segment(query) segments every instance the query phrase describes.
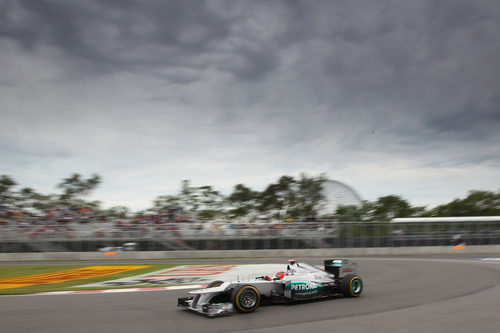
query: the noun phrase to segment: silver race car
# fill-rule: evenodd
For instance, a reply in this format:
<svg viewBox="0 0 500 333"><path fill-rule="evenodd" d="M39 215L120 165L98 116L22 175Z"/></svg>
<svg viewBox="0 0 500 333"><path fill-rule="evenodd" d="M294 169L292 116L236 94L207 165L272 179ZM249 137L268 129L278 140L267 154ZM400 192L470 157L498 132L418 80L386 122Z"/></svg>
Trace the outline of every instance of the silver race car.
<svg viewBox="0 0 500 333"><path fill-rule="evenodd" d="M178 298L178 305L181 309L193 311L210 316L215 316L229 313L235 310L242 313L252 312L264 303L290 303L303 300L311 300L329 297L340 294L346 297L357 297L361 295L363 288L363 281L356 272L358 267L354 262L344 259L331 259L324 261L324 269L305 263L300 263L295 260L289 260L286 271L278 272L274 278L267 276L260 276L250 280L225 282L221 281L213 281L206 288L189 292L193 296Z"/></svg>

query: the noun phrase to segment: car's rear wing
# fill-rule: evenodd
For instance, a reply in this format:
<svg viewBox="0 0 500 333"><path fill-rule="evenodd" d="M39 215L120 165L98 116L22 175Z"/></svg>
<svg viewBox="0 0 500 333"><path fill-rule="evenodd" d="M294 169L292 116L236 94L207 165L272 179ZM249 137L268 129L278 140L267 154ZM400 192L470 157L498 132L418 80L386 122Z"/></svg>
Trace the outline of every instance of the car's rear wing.
<svg viewBox="0 0 500 333"><path fill-rule="evenodd" d="M345 259L329 259L324 261L324 270L332 274L337 278L340 278L347 274L357 273L357 263L351 260Z"/></svg>

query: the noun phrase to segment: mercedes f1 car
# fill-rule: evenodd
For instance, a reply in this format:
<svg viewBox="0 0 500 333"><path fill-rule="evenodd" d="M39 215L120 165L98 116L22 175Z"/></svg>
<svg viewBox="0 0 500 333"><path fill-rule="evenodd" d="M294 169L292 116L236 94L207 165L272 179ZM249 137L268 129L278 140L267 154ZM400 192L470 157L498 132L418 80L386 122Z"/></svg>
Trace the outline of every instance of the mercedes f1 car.
<svg viewBox="0 0 500 333"><path fill-rule="evenodd" d="M324 269L305 263L300 263L295 260L289 260L286 271L278 272L274 278L267 276L261 276L251 280L226 282L220 281L213 281L206 288L189 292L193 296L178 298L178 305L181 309L194 311L209 316L214 316L226 314L236 310L242 313L251 313L261 305L267 303L291 303L306 300L311 300L330 297L337 295L342 295L346 297L357 297L361 295L363 288L363 281L357 273L357 264L347 259L331 259L324 261Z"/></svg>

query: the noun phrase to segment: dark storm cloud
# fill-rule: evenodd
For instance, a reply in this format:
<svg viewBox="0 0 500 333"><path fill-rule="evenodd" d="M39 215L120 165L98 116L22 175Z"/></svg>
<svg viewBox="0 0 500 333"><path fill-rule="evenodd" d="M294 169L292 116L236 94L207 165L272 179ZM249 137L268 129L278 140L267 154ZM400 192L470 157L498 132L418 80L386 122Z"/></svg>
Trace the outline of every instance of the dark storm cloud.
<svg viewBox="0 0 500 333"><path fill-rule="evenodd" d="M39 46L47 44L55 46L74 56L76 60L81 59L89 62L99 70L137 70L184 65L191 67L202 67L207 66L196 60L198 54L202 53L212 41L225 37L228 33L228 21L219 18L200 1L158 1L142 3L123 1L12 1L4 5L5 13L0 28L1 34L15 39L27 49L35 49Z"/></svg>
<svg viewBox="0 0 500 333"><path fill-rule="evenodd" d="M498 126L500 123L500 115L499 104L489 105L491 103L486 103L474 100L469 102L452 114L437 114L428 118L427 123L428 127L433 128L437 131L443 133L449 132L462 133L469 133L473 131L478 134L478 139L487 139L491 135L497 135Z"/></svg>
<svg viewBox="0 0 500 333"><path fill-rule="evenodd" d="M500 63L500 8L496 1L299 1L283 0L261 1L164 1L92 0L86 1L11 0L0 3L0 42L6 55L0 61L4 66L0 79L1 119L10 124L9 137L30 130L38 134L32 142L27 138L18 145L7 144L2 147L15 160L15 150L25 157L31 154L30 144L40 144L41 155L66 160L91 154L95 146L100 148L98 160L105 161L108 153L103 147L126 146L120 156L112 155L117 164L128 162L127 152L132 151L152 164L158 155L189 161L203 171L207 164L217 170L217 163L237 158L263 162L258 165L241 163L249 170L267 165L280 171L329 168L333 165L383 164L381 176L388 165L402 161L424 167L478 165L497 166L500 162ZM85 144L79 147L80 141L70 137L75 133L81 135ZM194 162L187 156L200 156L200 161ZM242 165L223 169L241 170ZM76 150L72 157L62 153Z"/></svg>
<svg viewBox="0 0 500 333"><path fill-rule="evenodd" d="M3 6L3 18L0 24L0 35L15 39L28 50L33 50L42 45L51 45L59 48L74 57L74 61L83 60L89 62L97 71L110 70L133 70L140 71L182 66L198 69L202 69L212 66L224 71L228 71L241 80L255 80L263 77L277 67L276 52L292 42L301 40L306 36L309 17L304 14L308 6L298 2L283 2L265 3L221 1L208 2L198 1L145 1L141 2L125 1L42 1L8 1ZM259 31L265 33L266 20L282 27L267 37L260 36ZM254 14L259 15L261 20L254 21Z"/></svg>
<svg viewBox="0 0 500 333"><path fill-rule="evenodd" d="M386 2L354 1L345 2L309 1L234 2L175 1L10 1L4 4L0 34L15 39L27 49L35 49L41 45L53 45L74 57L74 64L81 60L99 72L112 70L133 71L159 76L171 83L186 84L202 80L204 70L211 68L230 73L238 80L255 82L288 71L282 64L287 48L290 53L299 52L297 59L290 65L297 74L293 79L305 83L297 88L310 93L309 99L327 103L335 115L335 108L355 106L366 109L358 112L365 114L373 104L381 105L387 111L377 111L372 121L390 114L405 120L405 115L420 114L419 122L433 124L437 131L459 129L453 124L461 121L467 124L467 116L486 124L498 124L498 106L488 106L488 100L498 100L500 82L499 67L495 58L500 54L498 8L493 1L456 1ZM313 40L317 44L294 51L292 47ZM457 105L444 101L457 99ZM469 112L476 114L484 117L471 117ZM462 103L473 109L468 112Z"/></svg>

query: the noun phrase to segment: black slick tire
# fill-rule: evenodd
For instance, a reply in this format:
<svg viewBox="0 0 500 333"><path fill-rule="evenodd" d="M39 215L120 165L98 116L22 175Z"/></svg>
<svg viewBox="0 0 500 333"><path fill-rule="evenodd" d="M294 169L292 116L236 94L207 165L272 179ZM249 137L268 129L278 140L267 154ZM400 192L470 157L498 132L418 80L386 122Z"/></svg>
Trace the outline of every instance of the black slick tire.
<svg viewBox="0 0 500 333"><path fill-rule="evenodd" d="M346 297L359 297L361 294L363 290L363 282L361 278L356 274L349 274L345 276L340 280L340 282L339 289L340 293L344 295Z"/></svg>
<svg viewBox="0 0 500 333"><path fill-rule="evenodd" d="M261 296L258 290L254 286L248 285L244 285L234 289L231 295L231 301L235 309L239 312L244 313L248 313L252 312L257 309L260 304L261 300Z"/></svg>

